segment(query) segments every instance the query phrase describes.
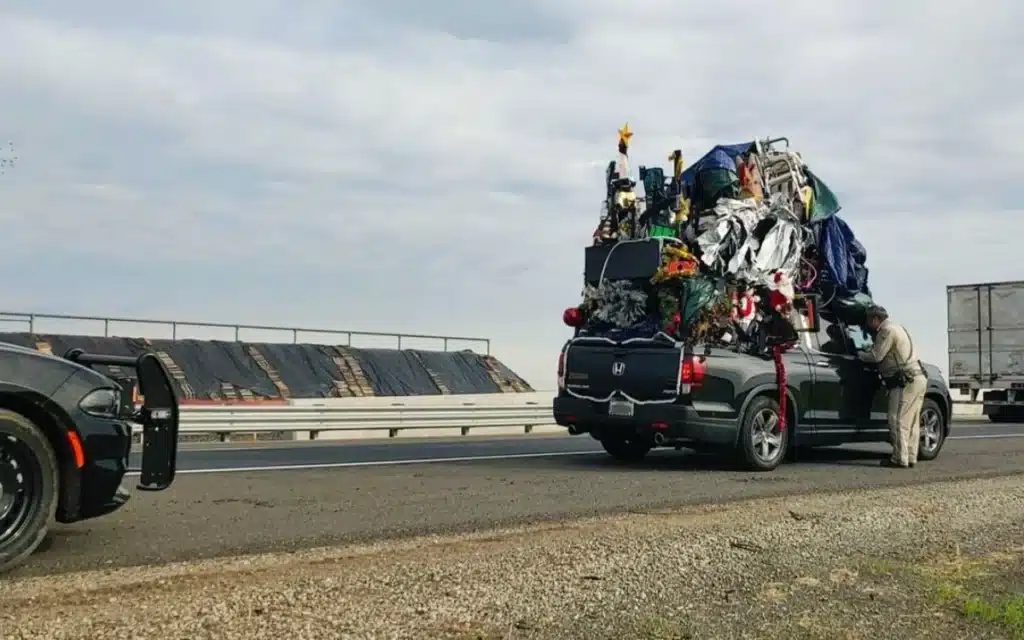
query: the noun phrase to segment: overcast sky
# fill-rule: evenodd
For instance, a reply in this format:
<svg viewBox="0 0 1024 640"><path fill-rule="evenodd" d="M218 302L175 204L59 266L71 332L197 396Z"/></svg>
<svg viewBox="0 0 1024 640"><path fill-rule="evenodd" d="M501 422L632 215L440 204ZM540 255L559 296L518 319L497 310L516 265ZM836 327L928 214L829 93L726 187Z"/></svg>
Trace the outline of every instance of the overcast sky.
<svg viewBox="0 0 1024 640"><path fill-rule="evenodd" d="M36 0L0 10L0 138L13 141L18 164L0 176L2 309L492 336L496 355L540 388L553 389L556 353L569 332L560 322L562 309L579 301L583 250L598 219L604 165L615 156L616 129L627 119L634 131L634 164L661 164L677 146L691 162L713 145L785 134L841 199L844 217L867 248L874 297L910 328L928 360L946 368L945 285L1023 276L1024 174L1024 4L1008 1L841 1L518 0L220 1Z"/></svg>

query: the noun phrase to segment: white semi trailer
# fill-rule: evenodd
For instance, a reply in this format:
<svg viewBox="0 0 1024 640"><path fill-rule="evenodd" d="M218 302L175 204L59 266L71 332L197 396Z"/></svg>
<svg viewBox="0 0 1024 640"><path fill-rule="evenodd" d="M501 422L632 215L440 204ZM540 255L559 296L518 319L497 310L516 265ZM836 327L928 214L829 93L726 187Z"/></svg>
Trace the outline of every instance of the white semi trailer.
<svg viewBox="0 0 1024 640"><path fill-rule="evenodd" d="M1024 422L1024 281L1011 281L947 286L948 344L949 360L948 365L949 387L968 393L972 402L982 401L983 411L993 422Z"/></svg>

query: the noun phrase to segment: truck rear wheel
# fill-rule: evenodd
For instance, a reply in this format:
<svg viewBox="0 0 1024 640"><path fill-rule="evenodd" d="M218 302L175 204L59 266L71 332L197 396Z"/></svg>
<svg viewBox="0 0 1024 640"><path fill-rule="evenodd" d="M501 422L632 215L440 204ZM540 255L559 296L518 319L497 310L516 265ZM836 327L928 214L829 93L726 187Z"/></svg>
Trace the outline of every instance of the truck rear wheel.
<svg viewBox="0 0 1024 640"><path fill-rule="evenodd" d="M601 437L601 443L606 452L617 460L625 462L632 462L642 460L653 447L649 444L639 439L628 439L623 437L609 436Z"/></svg>
<svg viewBox="0 0 1024 640"><path fill-rule="evenodd" d="M741 459L749 470L758 471L773 471L783 461L788 446L790 425L785 429L779 430L779 406L776 400L766 395L759 395L751 401L743 417L740 427L738 447Z"/></svg>
<svg viewBox="0 0 1024 640"><path fill-rule="evenodd" d="M4 573L19 564L36 550L47 534L49 524L53 521L57 505L58 461L55 453L44 433L25 417L12 411L0 409L0 573Z"/></svg>
<svg viewBox="0 0 1024 640"><path fill-rule="evenodd" d="M920 415L920 438L918 452L918 460L929 461L935 459L939 454L944 443L946 432L943 414L937 402L930 398L925 398Z"/></svg>

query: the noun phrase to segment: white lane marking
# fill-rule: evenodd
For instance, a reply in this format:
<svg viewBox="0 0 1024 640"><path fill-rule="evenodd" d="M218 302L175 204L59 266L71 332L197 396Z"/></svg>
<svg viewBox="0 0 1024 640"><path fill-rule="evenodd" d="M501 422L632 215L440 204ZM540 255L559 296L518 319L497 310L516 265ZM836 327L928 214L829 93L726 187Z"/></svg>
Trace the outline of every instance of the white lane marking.
<svg viewBox="0 0 1024 640"><path fill-rule="evenodd" d="M176 474L193 474L239 472L284 471L291 470L307 470L358 467L389 466L451 462L461 462L491 460L500 460L581 455L593 455L600 452L600 450L586 451L538 453L480 456L448 457L394 460L285 465L178 470ZM139 472L127 472L127 476L138 476Z"/></svg>
<svg viewBox="0 0 1024 640"><path fill-rule="evenodd" d="M297 449L308 448L361 447L396 445L410 447L420 445L451 447L470 445L485 445L519 439L514 437L500 438L492 438L481 436L475 441L464 438L451 440L435 439L418 443L414 437L397 442L391 439L347 440L330 441L318 440L300 440L266 441L260 444L244 444L222 443L218 446L179 446L179 452L228 452L261 451L293 448ZM953 422L954 430L969 429L1020 429L1024 436L1024 425L1002 424L993 424L986 421L976 422ZM535 441L545 439L566 439L573 438L560 434L532 434L528 437ZM1017 437L1016 434L1009 434L1004 437ZM1001 433L991 437L1003 437Z"/></svg>
<svg viewBox="0 0 1024 640"><path fill-rule="evenodd" d="M501 455L446 457L396 460L350 462L307 464L280 465L226 468L196 469L177 470L176 474L193 474L303 470L384 466L394 466L416 464L426 464L450 462L463 462L533 458L584 455L592 455L602 452L599 450L585 451L536 453ZM946 440L958 440L1015 438L1024 437L1024 433L1019 434L993 434L962 436L951 436ZM128 472L126 476L138 476L139 472Z"/></svg>

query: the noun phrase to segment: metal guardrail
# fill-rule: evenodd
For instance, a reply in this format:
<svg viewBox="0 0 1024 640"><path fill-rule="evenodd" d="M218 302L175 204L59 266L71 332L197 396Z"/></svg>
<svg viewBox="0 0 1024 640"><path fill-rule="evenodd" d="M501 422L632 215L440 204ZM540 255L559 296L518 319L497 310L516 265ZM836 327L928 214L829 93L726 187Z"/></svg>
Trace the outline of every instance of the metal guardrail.
<svg viewBox="0 0 1024 640"><path fill-rule="evenodd" d="M309 439L316 439L321 432L388 431L391 438L403 431L420 431L432 429L460 429L463 436L473 430L496 428L522 428L524 433L530 433L534 427L554 424L550 395L542 392L538 394L489 394L497 397L476 401L460 396L417 398L383 398L347 399L321 406L274 405L270 406L220 405L180 407L180 434L218 434L223 441L229 434L245 433L289 432L300 436L307 431ZM536 396L548 396L545 401Z"/></svg>
<svg viewBox="0 0 1024 640"><path fill-rule="evenodd" d="M300 439L315 439L323 432L387 431L390 438L404 431L419 431L443 429L460 429L462 435L493 428L522 428L528 435L534 427L554 425L551 399L555 392L542 391L533 393L491 394L473 396L393 397L355 398L320 401L295 401L303 404L261 406L235 405L184 406L181 410L180 434L218 434L223 441L231 434L294 433ZM969 402L955 401L962 409ZM955 411L962 416L970 412Z"/></svg>
<svg viewBox="0 0 1024 640"><path fill-rule="evenodd" d="M112 337L111 324L132 324L170 327L171 340L177 340L179 328L198 328L233 329L235 341L241 341L241 330L270 331L290 332L293 343L299 343L299 334L319 334L345 337L345 346L352 346L353 337L366 337L396 339L398 349L403 349L403 340L413 339L422 340L437 340L442 342L444 351L448 351L450 341L476 343L485 345L486 354L490 355L491 340L486 338L424 334L325 329L282 326L256 325L135 318L92 316L27 312L16 312L0 311L0 322L17 323L25 324L29 333L36 333L39 329L38 320L51 320L102 323L104 337ZM48 333L65 333L62 331L52 331Z"/></svg>

